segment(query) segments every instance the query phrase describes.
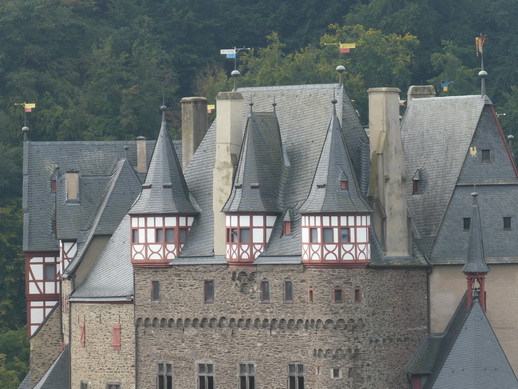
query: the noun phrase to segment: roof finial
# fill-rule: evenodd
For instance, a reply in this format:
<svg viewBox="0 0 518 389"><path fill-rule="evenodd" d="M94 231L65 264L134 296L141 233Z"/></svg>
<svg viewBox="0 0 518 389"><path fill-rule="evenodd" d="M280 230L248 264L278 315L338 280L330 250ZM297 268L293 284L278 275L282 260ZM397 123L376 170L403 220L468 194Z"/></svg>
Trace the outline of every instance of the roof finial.
<svg viewBox="0 0 518 389"><path fill-rule="evenodd" d="M237 83L237 79L240 75L240 72L238 70L233 70L231 73L231 75L234 79L234 83L233 92L237 91L238 88Z"/></svg>
<svg viewBox="0 0 518 389"><path fill-rule="evenodd" d="M29 127L26 126L26 124L23 128L22 126L22 131L24 135L24 142L28 141L28 139Z"/></svg>
<svg viewBox="0 0 518 389"><path fill-rule="evenodd" d="M253 93L251 96L250 104L249 102L250 110L250 116L254 115L253 114L253 104L254 106L253 97Z"/></svg>
<svg viewBox="0 0 518 389"><path fill-rule="evenodd" d="M338 65L336 69L336 70L339 74L339 87L342 87L343 85L343 74L345 70L345 67L342 65Z"/></svg>
<svg viewBox="0 0 518 389"><path fill-rule="evenodd" d="M273 97L273 104L272 102L273 109L273 113L276 114L276 108L277 104L275 98L275 94Z"/></svg>
<svg viewBox="0 0 518 389"><path fill-rule="evenodd" d="M336 92L334 88L333 89L333 100L332 98L331 102L333 105L333 115L336 116L336 103L337 105Z"/></svg>
<svg viewBox="0 0 518 389"><path fill-rule="evenodd" d="M484 70L483 51L483 47L487 39L487 35L482 35L482 33L480 33L480 37L476 37L476 53L478 57L480 54L481 62L481 69L478 74L481 80L481 95L484 96L486 95L486 90L485 79L488 75L488 73Z"/></svg>
<svg viewBox="0 0 518 389"><path fill-rule="evenodd" d="M166 123L166 112L168 108L164 103L160 108L160 109L162 112L162 122L163 124Z"/></svg>

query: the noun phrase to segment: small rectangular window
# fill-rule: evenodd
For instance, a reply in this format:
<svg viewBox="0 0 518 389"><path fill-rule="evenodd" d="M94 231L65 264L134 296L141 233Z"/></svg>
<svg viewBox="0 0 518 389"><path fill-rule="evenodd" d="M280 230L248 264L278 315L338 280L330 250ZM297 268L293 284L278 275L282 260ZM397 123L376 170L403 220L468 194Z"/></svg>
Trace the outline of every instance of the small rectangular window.
<svg viewBox="0 0 518 389"><path fill-rule="evenodd" d="M151 284L151 301L155 302L159 302L160 300L160 282L158 281L152 281Z"/></svg>
<svg viewBox="0 0 518 389"><path fill-rule="evenodd" d="M139 230L137 229L133 229L132 232L132 242L135 243L139 243Z"/></svg>
<svg viewBox="0 0 518 389"><path fill-rule="evenodd" d="M238 229L236 228L231 228L227 230L228 234L227 240L231 243L237 243L239 242L238 233Z"/></svg>
<svg viewBox="0 0 518 389"><path fill-rule="evenodd" d="M354 292L354 299L355 303L361 303L362 301L362 292L360 287L355 287Z"/></svg>
<svg viewBox="0 0 518 389"><path fill-rule="evenodd" d="M269 281L262 281L260 285L260 300L265 303L270 302L270 296L269 285Z"/></svg>
<svg viewBox="0 0 518 389"><path fill-rule="evenodd" d="M337 303L343 303L344 301L344 293L342 288L335 288L334 291L334 302Z"/></svg>
<svg viewBox="0 0 518 389"><path fill-rule="evenodd" d="M284 283L284 302L287 303L293 303L293 285L292 281L285 280Z"/></svg>
<svg viewBox="0 0 518 389"><path fill-rule="evenodd" d="M109 383L106 385L106 389L121 389L122 387L123 386L119 383Z"/></svg>
<svg viewBox="0 0 518 389"><path fill-rule="evenodd" d="M482 162L491 162L491 150L489 149L482 149L481 152L481 156Z"/></svg>
<svg viewBox="0 0 518 389"><path fill-rule="evenodd" d="M338 368L333 368L332 371L332 377L333 379L337 379L341 378L341 370Z"/></svg>
<svg viewBox="0 0 518 389"><path fill-rule="evenodd" d="M255 389L255 365L250 363L245 364L239 364L239 389Z"/></svg>
<svg viewBox="0 0 518 389"><path fill-rule="evenodd" d="M340 231L340 240L342 243L346 243L350 242L350 232L349 228L341 228Z"/></svg>
<svg viewBox="0 0 518 389"><path fill-rule="evenodd" d="M48 263L44 265L45 274L44 275L45 278L43 279L46 281L55 281L56 279L56 264L50 264Z"/></svg>
<svg viewBox="0 0 518 389"><path fill-rule="evenodd" d="M304 389L304 365L301 363L290 363L288 366L288 389Z"/></svg>
<svg viewBox="0 0 518 389"><path fill-rule="evenodd" d="M214 380L214 371L213 364L198 364L198 384L197 389L215 389Z"/></svg>
<svg viewBox="0 0 518 389"><path fill-rule="evenodd" d="M283 222L283 234L286 235L291 235L291 221L287 221Z"/></svg>
<svg viewBox="0 0 518 389"><path fill-rule="evenodd" d="M164 242L164 230L161 228L155 230L155 242L159 243Z"/></svg>
<svg viewBox="0 0 518 389"><path fill-rule="evenodd" d="M157 384L157 389L172 389L173 387L172 364L168 363L158 363Z"/></svg>
<svg viewBox="0 0 518 389"><path fill-rule="evenodd" d="M348 190L348 181L344 180L342 180L341 183L341 190Z"/></svg>
<svg viewBox="0 0 518 389"><path fill-rule="evenodd" d="M187 239L188 233L188 228L180 228L179 231L179 240L181 244L185 243Z"/></svg>
<svg viewBox="0 0 518 389"><path fill-rule="evenodd" d="M310 303L314 303L314 288L309 288L308 293L308 302Z"/></svg>
<svg viewBox="0 0 518 389"><path fill-rule="evenodd" d="M174 236L174 229L172 228L167 228L165 229L166 237L166 242L169 243L173 243L175 241Z"/></svg>
<svg viewBox="0 0 518 389"><path fill-rule="evenodd" d="M114 350L120 350L121 348L121 325L119 324L112 324L112 346Z"/></svg>
<svg viewBox="0 0 518 389"><path fill-rule="evenodd" d="M315 243L319 242L318 241L318 229L316 228L310 228L310 242Z"/></svg>
<svg viewBox="0 0 518 389"><path fill-rule="evenodd" d="M511 218L512 217L503 217L503 229L506 230L510 230L512 229Z"/></svg>
<svg viewBox="0 0 518 389"><path fill-rule="evenodd" d="M210 280L206 280L208 281L204 281L204 302L207 303L213 303L214 301L214 294L215 290L214 285L214 281Z"/></svg>
<svg viewBox="0 0 518 389"><path fill-rule="evenodd" d="M242 228L240 231L240 242L243 243L249 243L250 241L250 229L248 228Z"/></svg>
<svg viewBox="0 0 518 389"><path fill-rule="evenodd" d="M470 226L471 218L463 218L463 229L464 231L468 231L470 230Z"/></svg>
<svg viewBox="0 0 518 389"><path fill-rule="evenodd" d="M323 228L323 242L326 243L333 243L334 241L333 230L335 229L331 228Z"/></svg>
<svg viewBox="0 0 518 389"><path fill-rule="evenodd" d="M415 179L412 181L413 185L413 193L411 194L418 194L419 192L420 181L417 179Z"/></svg>

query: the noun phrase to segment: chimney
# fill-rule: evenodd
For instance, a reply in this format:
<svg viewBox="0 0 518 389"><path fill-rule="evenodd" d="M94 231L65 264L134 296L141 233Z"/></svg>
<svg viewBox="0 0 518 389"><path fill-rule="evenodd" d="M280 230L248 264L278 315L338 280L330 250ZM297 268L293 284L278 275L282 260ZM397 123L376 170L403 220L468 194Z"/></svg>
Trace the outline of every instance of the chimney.
<svg viewBox="0 0 518 389"><path fill-rule="evenodd" d="M147 158L146 139L144 136L140 136L136 138L137 142L137 173L146 173L147 171Z"/></svg>
<svg viewBox="0 0 518 389"><path fill-rule="evenodd" d="M243 98L240 92L231 91L233 92L220 92L217 97L216 151L214 168L213 169L213 201L214 223L214 251L215 255L225 255L226 251L226 231L225 214L221 211L231 193L234 169L237 164L238 158L240 152L242 139L242 112Z"/></svg>
<svg viewBox="0 0 518 389"><path fill-rule="evenodd" d="M207 99L203 97L187 97L181 99L182 125L182 170L185 171L193 155L206 134L208 127Z"/></svg>
<svg viewBox="0 0 518 389"><path fill-rule="evenodd" d="M405 183L405 162L400 130L399 105L399 96L400 90L396 88L372 88L368 90L369 96L369 120L371 163L371 193L374 209L373 222L376 233L382 244L386 256L397 257L410 255L410 246Z"/></svg>
<svg viewBox="0 0 518 389"><path fill-rule="evenodd" d="M410 86L407 93L407 107L408 107L412 99L422 98L435 97L436 97L436 93L435 88L431 85L421 85L417 86Z"/></svg>

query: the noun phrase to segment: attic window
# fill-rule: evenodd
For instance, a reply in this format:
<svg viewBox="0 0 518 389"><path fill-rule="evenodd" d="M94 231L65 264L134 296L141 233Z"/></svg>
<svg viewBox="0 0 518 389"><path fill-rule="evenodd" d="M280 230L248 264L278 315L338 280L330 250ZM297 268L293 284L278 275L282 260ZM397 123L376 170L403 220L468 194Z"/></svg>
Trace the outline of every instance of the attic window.
<svg viewBox="0 0 518 389"><path fill-rule="evenodd" d="M503 229L508 231L512 229L511 218L512 217L503 217Z"/></svg>
<svg viewBox="0 0 518 389"><path fill-rule="evenodd" d="M416 179L414 179L413 182L413 193L411 194L418 194L419 192L420 180Z"/></svg>
<svg viewBox="0 0 518 389"><path fill-rule="evenodd" d="M340 186L341 190L348 190L348 181L344 180L342 180Z"/></svg>
<svg viewBox="0 0 518 389"><path fill-rule="evenodd" d="M481 152L481 158L482 162L491 162L491 150L489 149L482 149Z"/></svg>
<svg viewBox="0 0 518 389"><path fill-rule="evenodd" d="M470 230L470 226L471 218L463 218L463 229L464 231L468 231Z"/></svg>
<svg viewBox="0 0 518 389"><path fill-rule="evenodd" d="M142 189L151 189L152 185L150 184L148 185L142 185Z"/></svg>
<svg viewBox="0 0 518 389"><path fill-rule="evenodd" d="M284 221L283 226L283 234L286 235L291 235L291 221Z"/></svg>
<svg viewBox="0 0 518 389"><path fill-rule="evenodd" d="M78 172L72 171L66 173L66 183L67 201L74 201L78 200L79 182L79 176Z"/></svg>
<svg viewBox="0 0 518 389"><path fill-rule="evenodd" d="M321 189L326 187L326 184L317 184L317 188L320 188Z"/></svg>
<svg viewBox="0 0 518 389"><path fill-rule="evenodd" d="M172 188L172 184L163 184L163 188Z"/></svg>
<svg viewBox="0 0 518 389"><path fill-rule="evenodd" d="M57 184L55 179L52 179L50 182L50 187L51 193L56 193L57 188Z"/></svg>
<svg viewBox="0 0 518 389"><path fill-rule="evenodd" d="M242 184L235 184L234 188L235 187L237 189L241 189L242 188Z"/></svg>
<svg viewBox="0 0 518 389"><path fill-rule="evenodd" d="M251 189L259 189L259 184L257 183L253 183L250 185Z"/></svg>

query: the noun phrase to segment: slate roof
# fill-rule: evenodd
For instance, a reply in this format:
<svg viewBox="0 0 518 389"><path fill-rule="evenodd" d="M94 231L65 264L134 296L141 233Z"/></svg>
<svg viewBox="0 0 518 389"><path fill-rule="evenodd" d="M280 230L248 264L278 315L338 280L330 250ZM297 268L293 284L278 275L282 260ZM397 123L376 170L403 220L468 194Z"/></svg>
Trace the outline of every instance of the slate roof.
<svg viewBox="0 0 518 389"><path fill-rule="evenodd" d="M68 301L88 301L92 300L107 301L130 301L133 297L133 269L130 259L130 216L126 215L110 239L90 272L82 285L77 288L71 295Z"/></svg>
<svg viewBox="0 0 518 389"><path fill-rule="evenodd" d="M430 335L424 340L416 354L407 367L407 373L415 375L430 375L422 389L446 389L450 388L463 389L518 388L518 381L479 302L475 300L471 308L467 310L466 295L461 302L444 333L440 335Z"/></svg>
<svg viewBox="0 0 518 389"><path fill-rule="evenodd" d="M265 125L268 115L271 121L275 101L275 113L278 123L283 149L289 163L285 170L285 175L282 179L283 189L280 213L282 215L289 209L293 210L292 217L292 235L288 236L282 234L282 217L278 217L268 245L263 256L301 256L300 217L298 209L308 196L329 126L332 110L331 102L335 94L337 100L336 109L346 145L351 157L353 170L356 174L360 190L366 196L369 177L369 153L368 138L345 90L336 84L323 85L310 85L239 88L245 102L253 102L254 115L257 121L261 117L261 126ZM202 210L196 217L187 242L180 256L205 257L213 255L212 173L215 151L215 132L217 124L217 119L211 126L204 140L194 155L186 171L185 177L190 191ZM248 104L243 104L242 127L244 132L250 113ZM259 122L252 123L254 130L259 127Z"/></svg>
<svg viewBox="0 0 518 389"><path fill-rule="evenodd" d="M129 214L196 214L197 210L190 201L189 194L178 157L168 135L165 114L166 107L162 107L162 122L160 132L156 143L143 187L140 195L131 208Z"/></svg>
<svg viewBox="0 0 518 389"><path fill-rule="evenodd" d="M462 273L488 273L489 269L484 260L484 253L480 215L477 199L479 193L473 193L473 215L471 219L470 237L469 241L467 262L466 262L462 269Z"/></svg>
<svg viewBox="0 0 518 389"><path fill-rule="evenodd" d="M132 166L136 166L136 142L113 141L93 142L35 142L29 141L24 143L23 193L24 226L23 251L56 251L60 248L57 238L74 240L85 231L89 229L108 190L118 161L126 158ZM66 202L64 196L65 190L64 173L72 170L80 172L79 202ZM103 232L112 233L118 223L110 219L103 219L99 226ZM51 177L57 177L57 193L51 193ZM53 222L58 214L57 222L58 238L53 232ZM148 156L150 157L154 141L147 141ZM122 206L112 202L110 206ZM124 150L124 146L128 146L128 151Z"/></svg>
<svg viewBox="0 0 518 389"><path fill-rule="evenodd" d="M34 389L70 389L70 347L68 344L63 351L59 355L49 369L42 378L36 385Z"/></svg>

